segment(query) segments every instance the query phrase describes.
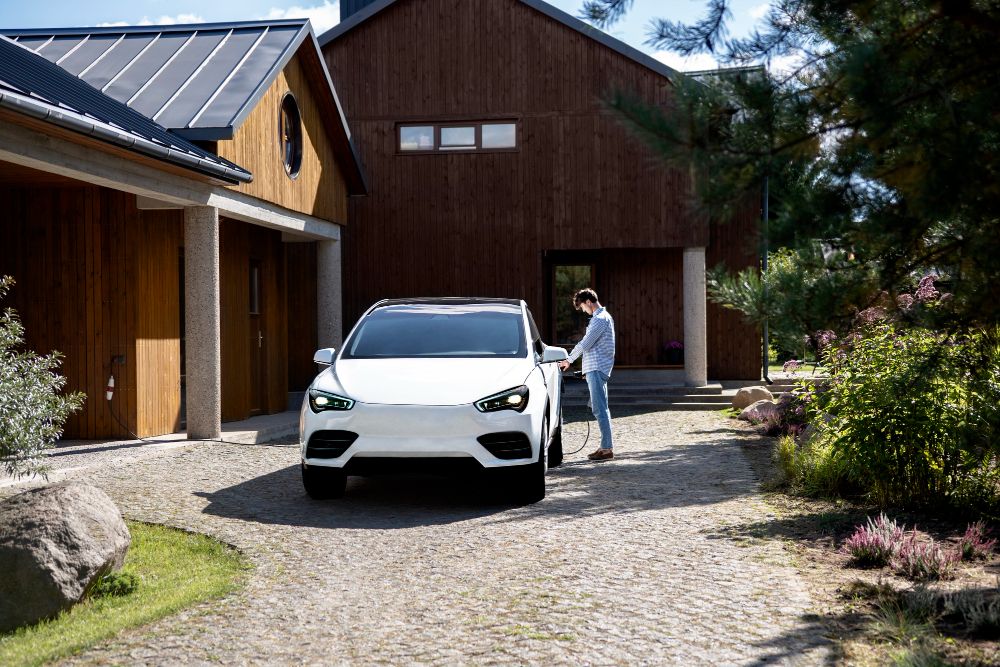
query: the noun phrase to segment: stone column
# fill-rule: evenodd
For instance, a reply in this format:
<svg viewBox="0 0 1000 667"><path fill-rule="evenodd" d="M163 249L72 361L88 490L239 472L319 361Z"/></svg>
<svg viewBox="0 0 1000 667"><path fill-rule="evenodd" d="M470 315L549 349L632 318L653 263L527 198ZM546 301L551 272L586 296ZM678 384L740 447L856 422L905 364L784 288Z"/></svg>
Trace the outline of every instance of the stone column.
<svg viewBox="0 0 1000 667"><path fill-rule="evenodd" d="M187 438L194 440L216 439L221 437L221 373L219 216L216 207L184 207L184 233L186 368Z"/></svg>
<svg viewBox="0 0 1000 667"><path fill-rule="evenodd" d="M707 384L707 299L705 279L705 247L690 247L683 250L683 290L684 342L684 374L686 386L703 386Z"/></svg>
<svg viewBox="0 0 1000 667"><path fill-rule="evenodd" d="M342 277L341 245L339 241L317 241L317 340L320 348L340 348L343 339L342 318Z"/></svg>

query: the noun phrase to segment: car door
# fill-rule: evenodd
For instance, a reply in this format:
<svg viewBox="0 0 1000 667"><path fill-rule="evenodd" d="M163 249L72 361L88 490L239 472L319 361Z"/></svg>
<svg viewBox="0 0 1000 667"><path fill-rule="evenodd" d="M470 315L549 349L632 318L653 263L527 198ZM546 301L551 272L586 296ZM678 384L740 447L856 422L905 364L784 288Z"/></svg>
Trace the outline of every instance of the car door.
<svg viewBox="0 0 1000 667"><path fill-rule="evenodd" d="M561 389L561 383L562 379L561 372L557 363L540 363L546 346L541 339L539 331L529 310L526 308L532 342L533 352L536 364L538 364L543 376L548 394L550 410L549 423L550 432L559 426L558 421L560 413Z"/></svg>

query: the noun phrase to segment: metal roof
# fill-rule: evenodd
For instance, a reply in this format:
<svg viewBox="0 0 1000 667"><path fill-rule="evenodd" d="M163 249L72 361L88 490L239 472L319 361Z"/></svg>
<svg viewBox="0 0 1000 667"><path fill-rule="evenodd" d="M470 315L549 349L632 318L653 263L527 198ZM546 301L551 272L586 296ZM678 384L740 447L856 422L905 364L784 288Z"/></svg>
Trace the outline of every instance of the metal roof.
<svg viewBox="0 0 1000 667"><path fill-rule="evenodd" d="M542 0L519 0L520 2L622 54L640 64L668 78L678 77L679 72L646 54L613 37L593 26L580 20ZM390 6L399 0L375 0L357 11L319 37L319 44L323 46Z"/></svg>
<svg viewBox="0 0 1000 667"><path fill-rule="evenodd" d="M276 21L186 25L14 30L0 30L0 34L15 40L101 91L178 134L193 140L230 139L304 40L312 34L308 19Z"/></svg>
<svg viewBox="0 0 1000 667"><path fill-rule="evenodd" d="M1 29L0 34L15 40L90 85L188 140L231 140L273 82L304 43L312 44L301 52L303 66L312 81L325 124L351 196L367 195L367 182L343 112L308 18L286 20L156 26L141 26L44 29Z"/></svg>
<svg viewBox="0 0 1000 667"><path fill-rule="evenodd" d="M253 174L240 167L208 152L172 132L122 103L102 93L36 53L0 35L0 107L81 134L169 163L204 174L231 184L251 182Z"/></svg>

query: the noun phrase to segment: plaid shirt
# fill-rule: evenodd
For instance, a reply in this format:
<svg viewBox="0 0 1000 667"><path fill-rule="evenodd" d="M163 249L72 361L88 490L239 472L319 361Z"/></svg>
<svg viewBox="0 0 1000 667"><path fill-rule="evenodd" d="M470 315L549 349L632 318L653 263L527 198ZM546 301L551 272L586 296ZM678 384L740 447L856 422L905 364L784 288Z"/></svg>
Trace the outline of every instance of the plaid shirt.
<svg viewBox="0 0 1000 667"><path fill-rule="evenodd" d="M604 306L594 312L586 331L584 338L577 344L569 355L568 359L571 363L583 354L583 373L585 374L593 370L601 371L606 375L610 376L614 362L615 348L615 336L613 319Z"/></svg>

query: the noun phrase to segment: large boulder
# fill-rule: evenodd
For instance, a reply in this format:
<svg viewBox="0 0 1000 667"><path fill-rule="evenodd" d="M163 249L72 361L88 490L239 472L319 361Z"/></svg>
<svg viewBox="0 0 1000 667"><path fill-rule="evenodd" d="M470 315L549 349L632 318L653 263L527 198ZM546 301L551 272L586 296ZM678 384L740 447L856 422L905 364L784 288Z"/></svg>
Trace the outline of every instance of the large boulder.
<svg viewBox="0 0 1000 667"><path fill-rule="evenodd" d="M734 398L732 404L733 408L741 410L759 401L764 400L773 401L774 397L768 389L762 386L756 386L754 387L746 387L739 389Z"/></svg>
<svg viewBox="0 0 1000 667"><path fill-rule="evenodd" d="M749 421L752 414L756 413L758 416L763 417L769 414L775 414L777 411L777 406L775 402L771 400L764 399L756 402L744 408L738 417L739 420Z"/></svg>
<svg viewBox="0 0 1000 667"><path fill-rule="evenodd" d="M0 633L56 615L78 602L101 574L121 569L131 541L129 532L117 507L103 491L85 483L66 481L22 493L0 502Z"/></svg>

